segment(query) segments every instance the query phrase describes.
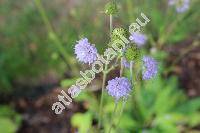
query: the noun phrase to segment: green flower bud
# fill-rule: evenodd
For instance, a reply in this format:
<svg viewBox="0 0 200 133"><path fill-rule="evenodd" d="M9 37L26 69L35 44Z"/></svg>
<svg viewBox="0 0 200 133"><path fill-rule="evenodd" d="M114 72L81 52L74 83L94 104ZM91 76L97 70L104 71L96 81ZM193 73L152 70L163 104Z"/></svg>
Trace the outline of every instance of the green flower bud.
<svg viewBox="0 0 200 133"><path fill-rule="evenodd" d="M118 35L124 36L126 39L127 35L127 31L125 29L121 28L116 28L112 31L111 36L111 40L113 41L117 39L120 39L120 36Z"/></svg>
<svg viewBox="0 0 200 133"><path fill-rule="evenodd" d="M124 53L127 60L129 61L133 61L138 62L139 61L141 57L141 53L140 50L136 45L132 44L131 43L131 47L130 45L126 50L125 53Z"/></svg>
<svg viewBox="0 0 200 133"><path fill-rule="evenodd" d="M117 14L118 10L117 7L116 2L112 2L114 1L107 3L105 6L105 13L109 15L113 15Z"/></svg>
<svg viewBox="0 0 200 133"><path fill-rule="evenodd" d="M120 36L124 36L126 39L127 35L127 31L125 29L121 28L116 28L112 31L111 36L111 40L108 45L108 46L112 46L113 43L116 43L114 42L118 40L119 42L119 40L123 42L124 43L121 39ZM116 45L121 45L119 43Z"/></svg>

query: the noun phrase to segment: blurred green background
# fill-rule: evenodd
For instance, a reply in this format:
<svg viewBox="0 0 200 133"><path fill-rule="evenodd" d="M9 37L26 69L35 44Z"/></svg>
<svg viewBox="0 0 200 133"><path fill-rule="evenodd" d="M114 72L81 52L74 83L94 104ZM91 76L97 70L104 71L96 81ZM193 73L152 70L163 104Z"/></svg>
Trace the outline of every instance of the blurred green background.
<svg viewBox="0 0 200 133"><path fill-rule="evenodd" d="M77 61L74 54L74 46L79 39L83 37L87 37L91 43L95 44L99 53L103 53L109 42L109 17L104 12L105 4L110 1L104 0L4 0L0 0L0 133L57 133L91 133L95 132L97 124L97 115L99 104L102 75L97 75L95 79L73 102L61 115L55 115L51 108L52 104L57 101L57 97L61 89L66 89L72 85L79 76L79 71L89 67L78 62ZM117 0L117 4L119 11L114 18L114 27L122 27L128 30L128 26L135 21L142 11L151 21L143 28L143 32L148 36L148 41L144 48L144 52L156 58L159 62L159 74L155 79L148 81L143 81L135 88L127 102L124 113L118 126L111 131L115 133L177 133L181 132L186 133L196 133L200 132L200 44L200 19L199 0L190 0L189 9L183 13L177 13L175 7L169 6L167 0ZM103 122L104 128L108 128L112 111L114 107L114 100L106 94L104 108L104 117ZM109 76L107 80L113 78L119 73L119 69L115 69ZM127 70L124 75L130 75Z"/></svg>

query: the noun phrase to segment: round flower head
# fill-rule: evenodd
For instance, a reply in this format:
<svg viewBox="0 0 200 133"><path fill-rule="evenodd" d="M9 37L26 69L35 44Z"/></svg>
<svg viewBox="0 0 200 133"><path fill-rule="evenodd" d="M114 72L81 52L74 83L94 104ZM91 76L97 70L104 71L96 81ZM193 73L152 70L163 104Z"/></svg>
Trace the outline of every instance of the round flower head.
<svg viewBox="0 0 200 133"><path fill-rule="evenodd" d="M106 88L108 92L108 94L115 98L116 101L120 99L122 97L127 97L131 90L131 84L127 78L123 77L116 77L116 78L109 81L108 80L108 84Z"/></svg>
<svg viewBox="0 0 200 133"><path fill-rule="evenodd" d="M140 47L144 45L146 43L147 39L146 35L139 33L135 32L131 34L129 38L132 42L136 43L138 47Z"/></svg>
<svg viewBox="0 0 200 133"><path fill-rule="evenodd" d="M73 85L68 89L68 93L71 94L71 97L74 98L78 96L81 91L81 87L77 85Z"/></svg>
<svg viewBox="0 0 200 133"><path fill-rule="evenodd" d="M157 63L152 57L144 56L143 59L145 70L143 72L143 79L146 80L153 78L157 73L158 69L157 67Z"/></svg>
<svg viewBox="0 0 200 133"><path fill-rule="evenodd" d="M175 5L177 0L168 0L168 5L173 6L171 5Z"/></svg>
<svg viewBox="0 0 200 133"><path fill-rule="evenodd" d="M168 3L170 6L174 6L172 5L176 6L176 10L178 13L182 13L188 10L189 8L190 0L169 0Z"/></svg>
<svg viewBox="0 0 200 133"><path fill-rule="evenodd" d="M94 47L96 46L94 46L89 43L87 38L86 38L79 40L75 46L75 53L77 58L80 62L87 63L91 64L92 63L97 59L97 49Z"/></svg>

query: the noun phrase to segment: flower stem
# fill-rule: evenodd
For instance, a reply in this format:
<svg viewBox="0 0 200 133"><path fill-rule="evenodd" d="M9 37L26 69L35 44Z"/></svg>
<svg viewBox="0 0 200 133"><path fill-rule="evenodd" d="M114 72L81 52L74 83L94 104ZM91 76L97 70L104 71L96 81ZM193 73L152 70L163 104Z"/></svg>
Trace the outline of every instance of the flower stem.
<svg viewBox="0 0 200 133"><path fill-rule="evenodd" d="M176 28L179 23L180 22L184 19L185 15L186 14L182 15L181 15L177 17L177 19L170 24L165 31L166 32L161 33L160 37L157 42L158 47L157 45L158 50L159 49L162 49L163 45L165 42L166 40L167 42L167 40L173 31L177 29Z"/></svg>
<svg viewBox="0 0 200 133"><path fill-rule="evenodd" d="M115 61L114 65L113 65L107 70L107 74L108 73L118 66L118 64L119 66L118 61L120 57L118 56Z"/></svg>
<svg viewBox="0 0 200 133"><path fill-rule="evenodd" d="M117 100L115 103L115 104L114 108L111 119L111 122L108 133L110 133L113 126L114 120L113 120L117 110L118 102Z"/></svg>
<svg viewBox="0 0 200 133"><path fill-rule="evenodd" d="M124 66L123 63L123 58L122 56L121 61L120 73L120 77L122 77L123 73Z"/></svg>
<svg viewBox="0 0 200 133"><path fill-rule="evenodd" d="M103 106L104 92L105 84L107 76L107 65L105 65L105 69L103 73L103 81L101 91L101 96L100 105L99 114L99 118L98 129L100 129L102 118L102 110Z"/></svg>
<svg viewBox="0 0 200 133"><path fill-rule="evenodd" d="M106 63L105 68L103 74L103 81L101 91L101 97L100 104L99 115L99 119L98 128L99 130L101 126L102 116L102 110L103 106L104 92L105 84L107 76L108 71L107 73L108 66ZM110 35L111 35L113 28L113 18L111 14L110 16Z"/></svg>
<svg viewBox="0 0 200 133"><path fill-rule="evenodd" d="M120 110L118 122L117 122L116 126L117 128L119 124L123 113L124 111L125 105L127 100L123 100L123 102L121 110ZM132 70L133 66L133 62L131 60L130 65L130 79L132 86L133 84L133 68Z"/></svg>
<svg viewBox="0 0 200 133"><path fill-rule="evenodd" d="M123 100L122 108L121 109L119 114L119 118L117 123L115 127L118 127L119 124L123 113L124 111L125 105L127 100Z"/></svg>
<svg viewBox="0 0 200 133"><path fill-rule="evenodd" d="M39 13L41 16L44 23L49 34L50 40L51 38L57 48L60 54L64 59L65 63L66 61L67 67L71 68L70 67L70 64L72 64L68 62L70 62L69 56L70 57L68 53L65 51L65 47L64 47L56 34L53 29L46 14L43 6L42 5L41 0L35 0L35 4L38 9Z"/></svg>
<svg viewBox="0 0 200 133"><path fill-rule="evenodd" d="M131 85L133 85L133 61L130 61L130 77Z"/></svg>
<svg viewBox="0 0 200 133"><path fill-rule="evenodd" d="M108 133L110 133L112 128L114 124L113 121L114 115L115 115L118 103L118 101L115 101L115 106L111 119L111 123ZM122 77L123 73L123 67L124 69L123 62L123 57L121 57L121 64L120 73L120 77ZM122 112L121 110L120 114L120 116Z"/></svg>
<svg viewBox="0 0 200 133"><path fill-rule="evenodd" d="M110 15L110 35L112 33L113 27L113 17L111 13Z"/></svg>

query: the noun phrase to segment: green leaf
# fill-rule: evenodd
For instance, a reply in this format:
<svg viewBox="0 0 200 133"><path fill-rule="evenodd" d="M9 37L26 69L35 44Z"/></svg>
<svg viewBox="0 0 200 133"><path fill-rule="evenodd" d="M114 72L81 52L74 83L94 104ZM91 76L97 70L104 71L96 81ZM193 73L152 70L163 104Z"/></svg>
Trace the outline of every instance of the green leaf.
<svg viewBox="0 0 200 133"><path fill-rule="evenodd" d="M170 97L171 90L168 86L167 88L163 88L163 90L158 93L155 103L155 107L154 108L156 113L159 114L163 114L170 110L171 109L169 105L170 104L165 102L171 102L169 101ZM165 103L167 104L164 104Z"/></svg>
<svg viewBox="0 0 200 133"><path fill-rule="evenodd" d="M0 132L3 133L15 133L18 127L12 120L8 118L0 117Z"/></svg>
<svg viewBox="0 0 200 133"><path fill-rule="evenodd" d="M76 80L76 78L72 79L66 79L61 81L61 87L68 87L74 84L75 84Z"/></svg>
<svg viewBox="0 0 200 133"><path fill-rule="evenodd" d="M176 108L177 111L185 114L191 114L199 110L200 110L200 98L196 98L185 102Z"/></svg>
<svg viewBox="0 0 200 133"><path fill-rule="evenodd" d="M195 113L188 116L189 117L188 120L189 125L192 127L200 125L200 112L196 113Z"/></svg>
<svg viewBox="0 0 200 133"><path fill-rule="evenodd" d="M176 122L179 121L184 120L184 116L177 114L167 114L160 116L155 119L153 123L153 125L154 125L156 129L157 127L159 131L165 133L178 133L179 131L177 127Z"/></svg>
<svg viewBox="0 0 200 133"><path fill-rule="evenodd" d="M119 126L119 128L126 129L132 129L137 127L137 123L138 122L134 121L135 120L131 118L130 115L126 114L122 115Z"/></svg>
<svg viewBox="0 0 200 133"><path fill-rule="evenodd" d="M165 24L166 26L164 19L163 18L163 14L159 11L156 9L152 9L151 14L151 20L153 21L151 21L153 28L153 30L158 32L158 34L163 33L163 32L165 28Z"/></svg>
<svg viewBox="0 0 200 133"><path fill-rule="evenodd" d="M78 128L78 132L81 133L85 133L89 132L92 122L92 117L91 113L87 112L88 113L77 113L73 115L71 119L71 123L73 126Z"/></svg>
<svg viewBox="0 0 200 133"><path fill-rule="evenodd" d="M0 116L12 116L15 112L8 106L0 106Z"/></svg>
<svg viewBox="0 0 200 133"><path fill-rule="evenodd" d="M113 111L115 104L113 102L109 102L105 105L104 106L104 111L108 113L114 112Z"/></svg>

